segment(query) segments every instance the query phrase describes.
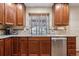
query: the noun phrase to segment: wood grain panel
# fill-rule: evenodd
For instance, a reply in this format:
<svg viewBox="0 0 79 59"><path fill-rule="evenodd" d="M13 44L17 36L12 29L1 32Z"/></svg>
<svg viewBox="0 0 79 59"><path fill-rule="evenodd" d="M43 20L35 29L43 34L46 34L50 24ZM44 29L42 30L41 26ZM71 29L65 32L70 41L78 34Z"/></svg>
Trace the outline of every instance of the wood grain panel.
<svg viewBox="0 0 79 59"><path fill-rule="evenodd" d="M5 43L5 56L11 56L12 54L12 47L11 38L5 38L7 39L3 39L5 40L4 45Z"/></svg>
<svg viewBox="0 0 79 59"><path fill-rule="evenodd" d="M50 56L51 54L51 42L49 37L41 37L40 39L39 37L40 43L40 55L43 56Z"/></svg>
<svg viewBox="0 0 79 59"><path fill-rule="evenodd" d="M0 3L0 24L4 24L4 3Z"/></svg>
<svg viewBox="0 0 79 59"><path fill-rule="evenodd" d="M2 39L0 39L0 56L4 56L4 40Z"/></svg>
<svg viewBox="0 0 79 59"><path fill-rule="evenodd" d="M63 18L63 21L62 22L64 26L69 25L69 8L68 4L65 3L63 6L63 16L62 14Z"/></svg>
<svg viewBox="0 0 79 59"><path fill-rule="evenodd" d="M5 24L10 25L16 25L16 5L12 3L11 4L7 3L5 3Z"/></svg>
<svg viewBox="0 0 79 59"><path fill-rule="evenodd" d="M67 55L70 56L76 56L76 37L68 37L67 40Z"/></svg>
<svg viewBox="0 0 79 59"><path fill-rule="evenodd" d="M29 49L29 56L38 56L40 51L40 47L39 43L40 45L38 37L32 37L28 39L28 43L29 47L28 45Z"/></svg>
<svg viewBox="0 0 79 59"><path fill-rule="evenodd" d="M24 22L24 13L25 15L24 10L24 5L22 4L17 4L16 17L16 25L19 26L23 26Z"/></svg>
<svg viewBox="0 0 79 59"><path fill-rule="evenodd" d="M27 47L28 43L27 37L21 37L19 38L20 40L20 52L21 56L27 56L28 52L28 45Z"/></svg>

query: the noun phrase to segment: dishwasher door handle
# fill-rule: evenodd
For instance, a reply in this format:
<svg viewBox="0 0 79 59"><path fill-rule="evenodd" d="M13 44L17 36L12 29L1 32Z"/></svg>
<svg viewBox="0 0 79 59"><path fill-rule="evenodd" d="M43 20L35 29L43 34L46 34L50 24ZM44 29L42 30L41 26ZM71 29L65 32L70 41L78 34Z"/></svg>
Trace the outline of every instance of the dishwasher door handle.
<svg viewBox="0 0 79 59"><path fill-rule="evenodd" d="M52 40L66 40L68 38L52 38Z"/></svg>

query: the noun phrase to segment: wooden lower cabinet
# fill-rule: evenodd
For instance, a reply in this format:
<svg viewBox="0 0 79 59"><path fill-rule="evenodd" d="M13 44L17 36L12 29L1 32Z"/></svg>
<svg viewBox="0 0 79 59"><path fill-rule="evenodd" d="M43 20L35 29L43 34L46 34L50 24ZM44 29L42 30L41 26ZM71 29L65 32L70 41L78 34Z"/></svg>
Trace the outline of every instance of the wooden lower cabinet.
<svg viewBox="0 0 79 59"><path fill-rule="evenodd" d="M27 49L28 51L27 46L27 37L14 37L16 38L12 38L12 56L27 56Z"/></svg>
<svg viewBox="0 0 79 59"><path fill-rule="evenodd" d="M67 55L70 56L76 56L76 37L68 37L67 40Z"/></svg>
<svg viewBox="0 0 79 59"><path fill-rule="evenodd" d="M8 38L0 39L0 56L51 56L51 38L49 37L15 37L13 38ZM67 56L76 56L76 37L67 37Z"/></svg>
<svg viewBox="0 0 79 59"><path fill-rule="evenodd" d="M28 54L28 44L27 46L28 42L27 37L26 37L19 38L20 42L19 40L20 50L20 55L23 56L27 56Z"/></svg>
<svg viewBox="0 0 79 59"><path fill-rule="evenodd" d="M28 46L29 44L29 55L32 56L50 56L51 54L51 45L50 38L48 37L32 37L28 39L29 43Z"/></svg>
<svg viewBox="0 0 79 59"><path fill-rule="evenodd" d="M12 38L6 38L3 40L4 39L0 40L0 55L11 56L29 56L27 55L32 56L47 56L51 55L51 44L50 46L51 42L50 44L50 38L48 37L16 37Z"/></svg>
<svg viewBox="0 0 79 59"><path fill-rule="evenodd" d="M31 37L29 38L28 39L28 48L29 50L28 53L29 51L28 55L31 56L39 56L40 50L40 45L39 38L37 37Z"/></svg>
<svg viewBox="0 0 79 59"><path fill-rule="evenodd" d="M12 39L12 56L19 56L20 54L19 45L19 41L17 37L13 38Z"/></svg>
<svg viewBox="0 0 79 59"><path fill-rule="evenodd" d="M12 38L12 55L15 56L29 56L27 55L32 56L47 56L51 55L51 44L50 46L51 42L50 44L50 38L48 37L41 37L43 38L37 37L20 37L16 38Z"/></svg>
<svg viewBox="0 0 79 59"><path fill-rule="evenodd" d="M40 55L43 56L50 56L51 54L51 42L49 37L43 37L38 39L40 39Z"/></svg>
<svg viewBox="0 0 79 59"><path fill-rule="evenodd" d="M4 41L5 47L4 48L5 56L11 56L12 54L12 47L11 38L5 38Z"/></svg>
<svg viewBox="0 0 79 59"><path fill-rule="evenodd" d="M4 56L4 39L0 39L0 56Z"/></svg>

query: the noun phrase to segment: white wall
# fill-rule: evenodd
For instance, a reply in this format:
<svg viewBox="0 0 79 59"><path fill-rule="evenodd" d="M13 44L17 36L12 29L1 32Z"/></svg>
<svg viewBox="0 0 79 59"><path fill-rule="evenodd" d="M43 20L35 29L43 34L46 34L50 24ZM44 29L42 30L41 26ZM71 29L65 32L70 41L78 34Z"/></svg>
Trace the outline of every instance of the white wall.
<svg viewBox="0 0 79 59"><path fill-rule="evenodd" d="M70 7L70 17L69 21L70 19L69 26L69 30L71 31L75 34L79 36L79 6L77 7L73 6L75 7ZM76 43L76 47L78 51L79 49L79 37L77 37Z"/></svg>

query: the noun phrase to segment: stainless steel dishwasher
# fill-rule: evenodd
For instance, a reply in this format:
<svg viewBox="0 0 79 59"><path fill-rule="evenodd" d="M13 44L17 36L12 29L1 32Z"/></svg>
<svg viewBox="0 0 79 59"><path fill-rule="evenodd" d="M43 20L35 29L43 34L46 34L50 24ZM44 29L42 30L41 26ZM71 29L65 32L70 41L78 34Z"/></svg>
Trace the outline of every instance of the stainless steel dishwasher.
<svg viewBox="0 0 79 59"><path fill-rule="evenodd" d="M67 45L66 41L67 43L67 38L65 37L53 37L51 38L52 40L52 50L51 48L52 52L52 56L66 56L67 54Z"/></svg>

